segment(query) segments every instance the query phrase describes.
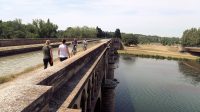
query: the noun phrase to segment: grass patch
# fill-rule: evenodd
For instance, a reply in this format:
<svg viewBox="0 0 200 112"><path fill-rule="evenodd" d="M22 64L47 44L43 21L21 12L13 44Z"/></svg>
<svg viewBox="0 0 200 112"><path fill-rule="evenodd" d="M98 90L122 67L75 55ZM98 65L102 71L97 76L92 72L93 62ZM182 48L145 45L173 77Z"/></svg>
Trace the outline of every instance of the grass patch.
<svg viewBox="0 0 200 112"><path fill-rule="evenodd" d="M0 84L10 81L23 74L30 72L39 68L43 66L43 64L40 64L33 67L30 67L21 72L20 72L13 74L9 74L6 76L4 76L0 77Z"/></svg>
<svg viewBox="0 0 200 112"><path fill-rule="evenodd" d="M183 61L191 60L186 58L182 58L180 57L181 58L169 56L153 55L151 54L135 54L127 52L124 52L120 50L119 49L118 53L124 55L129 55L139 57L147 58L160 59L174 60L182 60L180 61L185 60Z"/></svg>
<svg viewBox="0 0 200 112"><path fill-rule="evenodd" d="M7 82L14 78L13 76L7 76L3 77L0 77L0 84Z"/></svg>
<svg viewBox="0 0 200 112"><path fill-rule="evenodd" d="M0 77L0 84L11 81L19 76L24 74L38 69L38 68L42 68L43 66L43 64L38 64L38 65L31 67L28 68L23 71L13 74L9 74L6 76L4 76ZM58 62L59 60L59 58L55 58L57 59L54 59L54 63Z"/></svg>
<svg viewBox="0 0 200 112"><path fill-rule="evenodd" d="M200 63L200 57L195 60Z"/></svg>
<svg viewBox="0 0 200 112"><path fill-rule="evenodd" d="M151 58L160 59L177 60L187 60L200 61L200 57L192 55L188 53L180 53L178 47L179 46L165 46L157 44L143 45L138 44L140 45L133 47L125 47L125 49L123 50L118 50L118 53L121 54L128 54L140 57Z"/></svg>

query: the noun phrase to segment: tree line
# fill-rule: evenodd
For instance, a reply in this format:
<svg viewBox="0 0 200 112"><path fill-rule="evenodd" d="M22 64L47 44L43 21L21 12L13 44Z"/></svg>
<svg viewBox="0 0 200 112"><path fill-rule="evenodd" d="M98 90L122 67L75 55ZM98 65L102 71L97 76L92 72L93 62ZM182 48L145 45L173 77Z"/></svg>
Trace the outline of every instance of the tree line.
<svg viewBox="0 0 200 112"><path fill-rule="evenodd" d="M149 35L135 34L129 33L131 34L122 33L122 41L123 41L125 45L129 46L132 45L143 44L158 43L162 44L163 45L173 45L180 44L180 39L175 37L167 37L153 36Z"/></svg>
<svg viewBox="0 0 200 112"><path fill-rule="evenodd" d="M64 30L59 30L58 33L58 37L61 38L95 38L96 36L96 29L94 28L90 28L86 26L82 26L84 27L68 27L67 29L63 31Z"/></svg>
<svg viewBox="0 0 200 112"><path fill-rule="evenodd" d="M125 45L129 45L136 44L134 45L141 44L160 43L164 45L170 45L181 44L184 46L200 46L200 29L194 28L189 29L184 31L181 39L174 37L165 37L146 35L139 34L125 33L121 33L119 28L118 30L118 28L113 32L104 31L100 28L98 26L95 28L85 26L81 27L69 27L65 30L58 30L58 26L57 25L53 23L48 19L45 21L41 19L36 19L31 22L33 23L23 24L21 19L16 19L12 21L4 21L0 20L0 39L4 39L23 38L96 38L94 37L101 38L121 38Z"/></svg>
<svg viewBox="0 0 200 112"><path fill-rule="evenodd" d="M57 32L58 26L54 24L48 19L46 22L40 19L33 20L33 22L28 24L23 24L21 20L19 19L17 19L13 21L9 21L3 22L4 21L0 20L0 39L5 39L22 38L40 38L40 37L44 38L49 37L49 38L53 38L57 36Z"/></svg>
<svg viewBox="0 0 200 112"><path fill-rule="evenodd" d="M97 26L96 28L97 34L97 38L103 38L101 37L108 38L120 38L121 40L121 33L119 28L116 29L115 32L112 32L104 31L100 28Z"/></svg>
<svg viewBox="0 0 200 112"><path fill-rule="evenodd" d="M104 31L100 28L98 26L95 28L85 26L81 27L69 27L65 30L58 30L58 26L50 21L49 19L46 21L45 21L41 19L36 19L31 22L33 23L23 24L21 19L16 19L12 21L5 21L0 20L0 39L5 39L24 38L97 38L110 38L117 37L121 38L121 34L119 29L115 29L117 30L114 32L110 32Z"/></svg>
<svg viewBox="0 0 200 112"><path fill-rule="evenodd" d="M184 31L181 39L182 43L183 46L198 47L200 47L200 28L196 29L198 28L190 28L192 29L188 29Z"/></svg>
<svg viewBox="0 0 200 112"><path fill-rule="evenodd" d="M124 40L126 44L143 44L156 43L160 43L164 45L169 45L182 44L183 46L194 47L200 47L200 28L190 28L192 29L188 29L184 31L182 36L181 38L171 37L170 38L168 37L151 36L149 35L133 34L123 34L122 39L123 40Z"/></svg>

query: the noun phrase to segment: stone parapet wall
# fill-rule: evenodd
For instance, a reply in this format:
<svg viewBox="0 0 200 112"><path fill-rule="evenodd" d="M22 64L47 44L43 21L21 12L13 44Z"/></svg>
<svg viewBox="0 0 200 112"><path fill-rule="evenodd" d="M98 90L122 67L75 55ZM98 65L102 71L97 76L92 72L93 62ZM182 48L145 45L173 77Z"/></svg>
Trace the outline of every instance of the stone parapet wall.
<svg viewBox="0 0 200 112"><path fill-rule="evenodd" d="M47 38L43 39L9 39L3 40L5 39L1 40L0 41L0 47L14 46L25 45L36 44L40 44L45 43L46 39L47 40ZM56 39L52 38L49 38L48 40L50 40L52 42L59 42L63 39L54 38ZM70 41L73 39L68 39L66 40Z"/></svg>
<svg viewBox="0 0 200 112"><path fill-rule="evenodd" d="M2 57L12 55L23 53L31 52L36 51L42 50L43 44L34 44L36 45L26 46L14 47L14 46L6 48L4 51L4 49L0 49L0 57ZM60 42L58 43L51 43L51 46L54 47L58 47L60 43ZM87 41L89 42L98 41L98 39L91 39L89 40ZM69 45L72 43L70 42L65 42ZM78 43L82 43L82 41L78 41Z"/></svg>
<svg viewBox="0 0 200 112"><path fill-rule="evenodd" d="M42 50L42 47L44 46L40 45L39 46L35 46L22 48L18 49L4 50L0 51L0 57L8 56L18 54L30 52ZM58 42L57 44L53 44L52 47L58 47L59 46Z"/></svg>
<svg viewBox="0 0 200 112"><path fill-rule="evenodd" d="M61 42L62 38L42 38L40 39L0 39L0 47L15 46L24 45L37 44L41 44L45 43L46 40L50 40L52 42L50 43ZM66 38L66 41L71 41L74 39L72 38ZM76 38L79 40L81 40L81 38ZM92 38L88 38L86 39L90 39ZM93 39L95 39L94 37Z"/></svg>

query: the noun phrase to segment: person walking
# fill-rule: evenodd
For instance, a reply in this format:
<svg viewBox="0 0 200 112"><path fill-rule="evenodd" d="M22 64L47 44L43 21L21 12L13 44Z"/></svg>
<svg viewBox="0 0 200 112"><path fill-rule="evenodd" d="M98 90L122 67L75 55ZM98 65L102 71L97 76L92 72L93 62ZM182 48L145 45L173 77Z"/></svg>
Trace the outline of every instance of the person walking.
<svg viewBox="0 0 200 112"><path fill-rule="evenodd" d="M43 53L43 57L44 69L46 69L48 65L49 62L50 66L53 66L53 60L52 47L50 45L50 40L46 40L46 42L42 49Z"/></svg>
<svg viewBox="0 0 200 112"><path fill-rule="evenodd" d="M68 47L66 44L66 40L64 38L62 41L62 44L60 44L58 50L58 54L60 61L63 61L69 58L70 56L69 52Z"/></svg>
<svg viewBox="0 0 200 112"><path fill-rule="evenodd" d="M72 54L75 55L77 51L77 45L78 43L75 37L74 40L72 42L72 48L73 46L72 50Z"/></svg>
<svg viewBox="0 0 200 112"><path fill-rule="evenodd" d="M87 44L88 44L86 39L84 39L82 43L83 43L83 49L84 51L87 50Z"/></svg>

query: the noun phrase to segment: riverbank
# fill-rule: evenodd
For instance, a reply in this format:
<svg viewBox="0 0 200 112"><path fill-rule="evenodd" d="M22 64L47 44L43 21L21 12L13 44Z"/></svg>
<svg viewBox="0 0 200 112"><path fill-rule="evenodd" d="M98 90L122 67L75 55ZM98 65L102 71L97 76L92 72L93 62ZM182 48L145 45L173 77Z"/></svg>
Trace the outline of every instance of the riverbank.
<svg viewBox="0 0 200 112"><path fill-rule="evenodd" d="M199 61L200 57L192 55L188 53L183 53L179 52L178 47L179 46L165 46L158 44L150 44L146 45L139 45L132 47L124 47L124 50L118 50L118 53L121 54L125 54L137 56L142 57L152 58L161 59L167 59L172 60L170 59L177 60L192 60Z"/></svg>

